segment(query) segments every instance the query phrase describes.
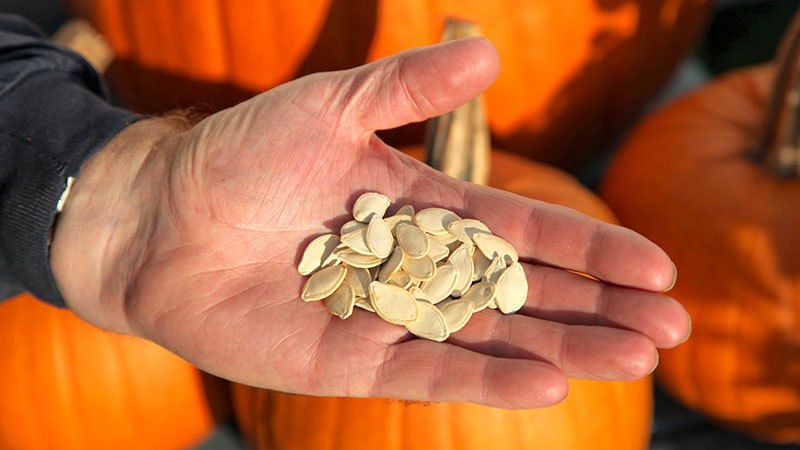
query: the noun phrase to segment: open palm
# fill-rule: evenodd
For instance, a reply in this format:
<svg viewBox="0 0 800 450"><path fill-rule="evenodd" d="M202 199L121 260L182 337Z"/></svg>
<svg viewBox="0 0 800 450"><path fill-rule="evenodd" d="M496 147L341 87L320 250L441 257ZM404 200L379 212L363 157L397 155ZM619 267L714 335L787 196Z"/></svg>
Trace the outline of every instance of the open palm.
<svg viewBox="0 0 800 450"><path fill-rule="evenodd" d="M349 71L313 75L282 86L205 119L185 133L165 141L170 157L159 186L153 225L134 235L133 253L118 301L127 326L119 330L138 334L162 344L203 369L232 380L285 391L324 395L383 396L422 400L459 400L506 407L542 406L560 401L566 393L566 376L606 379L633 379L651 372L657 361L656 348L677 345L688 333L688 317L676 302L655 292L670 287L675 273L667 256L651 243L626 229L601 223L570 210L451 179L383 144L373 132L425 119L451 110L489 86L499 69L495 52L485 39L470 39L412 51ZM396 205L441 206L482 221L518 247L531 287L526 305L518 314L506 316L489 309L476 314L467 326L442 344L421 340L361 309L345 321L331 315L321 303L304 303L298 297L305 279L295 269L305 244L320 234L339 231L359 193L376 190L389 196ZM595 281L562 269L586 272L604 281ZM85 301L70 303L77 309L93 307Z"/></svg>

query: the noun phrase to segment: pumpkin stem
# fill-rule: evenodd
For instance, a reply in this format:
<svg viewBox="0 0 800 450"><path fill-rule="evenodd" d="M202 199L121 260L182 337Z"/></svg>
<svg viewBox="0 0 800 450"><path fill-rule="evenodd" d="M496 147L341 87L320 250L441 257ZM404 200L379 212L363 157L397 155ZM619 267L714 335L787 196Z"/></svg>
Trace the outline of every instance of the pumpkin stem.
<svg viewBox="0 0 800 450"><path fill-rule="evenodd" d="M490 134L482 97L479 95L453 111L428 120L425 143L426 163L432 167L456 178L487 185L490 171ZM469 36L476 36L480 34L477 25L471 22L452 19L448 19L445 24L442 42Z"/></svg>
<svg viewBox="0 0 800 450"><path fill-rule="evenodd" d="M777 72L765 124L765 132L758 158L776 169L780 174L790 177L800 177L800 115L798 110L800 106L800 13L796 13L783 38L777 53Z"/></svg>

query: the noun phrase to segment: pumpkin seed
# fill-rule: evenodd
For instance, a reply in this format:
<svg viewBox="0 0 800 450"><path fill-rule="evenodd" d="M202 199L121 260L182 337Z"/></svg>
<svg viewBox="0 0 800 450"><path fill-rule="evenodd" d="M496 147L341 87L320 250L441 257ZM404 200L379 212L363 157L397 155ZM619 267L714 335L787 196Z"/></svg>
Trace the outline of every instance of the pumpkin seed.
<svg viewBox="0 0 800 450"><path fill-rule="evenodd" d="M424 256L420 258L405 258L403 262L403 269L414 279L418 281L426 281L432 279L436 274L437 270L436 265L429 256Z"/></svg>
<svg viewBox="0 0 800 450"><path fill-rule="evenodd" d="M404 253L400 247L395 247L392 253L387 260L383 263L379 269L377 279L379 281L385 283L391 276L393 274L401 269L405 258Z"/></svg>
<svg viewBox="0 0 800 450"><path fill-rule="evenodd" d="M515 249L509 242L498 236L486 233L476 233L472 238L479 250L488 258L493 259L499 256L508 264L516 263L518 260L518 255Z"/></svg>
<svg viewBox="0 0 800 450"><path fill-rule="evenodd" d="M324 234L312 240L305 249L298 265L298 272L302 275L309 275L318 269L328 264L333 256L334 251L340 242L339 236L332 234Z"/></svg>
<svg viewBox="0 0 800 450"><path fill-rule="evenodd" d="M462 296L460 300L472 302L473 306L474 312L478 312L488 307L494 302L496 294L496 284L491 282L481 282L473 284Z"/></svg>
<svg viewBox="0 0 800 450"><path fill-rule="evenodd" d="M342 235L341 236L341 243L345 245L348 248L362 255L374 255L374 254L367 244L367 227L363 227Z"/></svg>
<svg viewBox="0 0 800 450"><path fill-rule="evenodd" d="M420 228L412 224L399 223L396 229L397 243L403 250L405 254L411 258L420 258L428 254L430 246L428 235Z"/></svg>
<svg viewBox="0 0 800 450"><path fill-rule="evenodd" d="M352 286L348 284L341 284L331 295L324 299L324 304L332 314L337 316L342 319L346 319L352 314L356 301L356 297L355 292Z"/></svg>
<svg viewBox="0 0 800 450"><path fill-rule="evenodd" d="M495 257L486 269L482 277L482 281L485 281L495 283L498 281L499 277L507 267L504 259L499 256Z"/></svg>
<svg viewBox="0 0 800 450"><path fill-rule="evenodd" d="M351 266L347 266L347 271L344 282L353 287L354 292L357 297L366 297L368 294L368 289L372 279L372 275L368 269Z"/></svg>
<svg viewBox="0 0 800 450"><path fill-rule="evenodd" d="M394 247L394 239L390 229L381 217L373 215L366 230L365 237L366 244L370 251L376 256L380 258L387 258L391 254Z"/></svg>
<svg viewBox="0 0 800 450"><path fill-rule="evenodd" d="M421 284L420 286L427 296L431 303L436 304L449 297L455 285L457 277L457 272L454 266L449 263L445 263L437 268L436 275L431 279Z"/></svg>
<svg viewBox="0 0 800 450"><path fill-rule="evenodd" d="M441 307L441 311L445 319L449 332L453 333L464 327L471 317L474 311L474 306L472 302L463 299L451 301Z"/></svg>
<svg viewBox="0 0 800 450"><path fill-rule="evenodd" d="M369 222L373 215L380 217L383 217L391 202L387 196L379 193L368 192L361 195L354 204L352 213L355 220L364 223Z"/></svg>
<svg viewBox="0 0 800 450"><path fill-rule="evenodd" d="M415 214L415 210L413 206L408 204L407 204L399 208L395 214L395 216L406 216L412 219Z"/></svg>
<svg viewBox="0 0 800 450"><path fill-rule="evenodd" d="M400 287L378 282L372 282L369 289L372 305L378 315L384 320L391 323L399 325L405 325L416 320L419 315L418 301L406 290Z"/></svg>
<svg viewBox="0 0 800 450"><path fill-rule="evenodd" d="M517 262L508 267L499 277L497 283L497 291L495 301L499 310L505 314L513 313L517 311L524 305L527 295L528 286L523 267Z"/></svg>
<svg viewBox="0 0 800 450"><path fill-rule="evenodd" d="M456 220L448 225L447 230L463 242L474 243L473 236L478 233L486 233L491 234L490 228L476 219L467 218L467 219Z"/></svg>
<svg viewBox="0 0 800 450"><path fill-rule="evenodd" d="M450 333L447 326L447 322L442 311L433 304L423 301L417 301L417 305L419 314L417 319L405 325L407 330L416 336L439 342L446 340Z"/></svg>
<svg viewBox="0 0 800 450"><path fill-rule="evenodd" d="M304 286L301 296L303 300L308 302L321 300L331 295L342 283L346 275L346 267L341 265L327 267L320 270L309 277Z"/></svg>
<svg viewBox="0 0 800 450"><path fill-rule="evenodd" d="M474 250L473 245L469 243L462 243L459 247L455 249L448 259L449 263L455 267L457 275L455 285L451 295L454 297L460 297L471 286L472 282L474 266L470 250Z"/></svg>
<svg viewBox="0 0 800 450"><path fill-rule="evenodd" d="M439 235L449 234L446 227L451 223L461 218L447 209L433 207L421 210L414 215L414 222L422 229L430 234Z"/></svg>
<svg viewBox="0 0 800 450"><path fill-rule="evenodd" d="M345 264L355 267L364 268L371 268L380 265L384 260L375 256L370 254L368 255L361 254L349 248L344 249L336 252L336 256Z"/></svg>

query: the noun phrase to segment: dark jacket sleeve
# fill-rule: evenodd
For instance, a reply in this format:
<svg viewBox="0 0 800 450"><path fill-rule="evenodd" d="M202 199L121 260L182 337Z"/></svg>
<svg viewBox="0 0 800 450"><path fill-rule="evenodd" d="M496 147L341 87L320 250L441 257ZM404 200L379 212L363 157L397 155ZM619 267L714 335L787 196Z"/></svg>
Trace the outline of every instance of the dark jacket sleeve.
<svg viewBox="0 0 800 450"><path fill-rule="evenodd" d="M77 55L48 41L32 24L18 17L0 13L0 256L13 277L36 296L55 305L63 306L64 302L57 289L48 260L49 233L56 213L56 205L66 186L66 179L77 174L83 162L124 127L140 117L132 113L112 106L106 100L106 92L101 79L88 63Z"/></svg>

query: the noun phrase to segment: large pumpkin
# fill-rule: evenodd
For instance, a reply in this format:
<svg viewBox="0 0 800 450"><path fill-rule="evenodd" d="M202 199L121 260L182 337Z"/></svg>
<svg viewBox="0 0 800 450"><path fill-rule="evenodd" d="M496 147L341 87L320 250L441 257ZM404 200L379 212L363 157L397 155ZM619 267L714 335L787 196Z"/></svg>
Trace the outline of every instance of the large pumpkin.
<svg viewBox="0 0 800 450"><path fill-rule="evenodd" d="M0 302L0 410L0 447L4 450L71 449L181 449L196 445L213 431L221 386L211 386L217 383L175 355L152 343L137 338L107 333L85 323L68 310L51 307L26 293ZM210 398L207 388L214 389Z"/></svg>
<svg viewBox="0 0 800 450"><path fill-rule="evenodd" d="M602 196L626 225L639 231L664 248L675 261L680 275L671 294L684 305L693 318L693 335L685 345L662 352L657 378L677 399L733 429L769 441L800 442L800 246L800 142L797 135L797 83L800 22L795 23L782 75L776 79L774 65L734 72L685 97L649 118L631 137L613 160L602 187Z"/></svg>
<svg viewBox="0 0 800 450"><path fill-rule="evenodd" d="M119 59L109 70L110 79L121 100L139 110L151 113L199 103L217 109L309 72L348 68L412 47L437 43L445 18L452 16L477 22L499 49L502 70L496 83L485 93L495 145L567 168L577 168L614 138L661 86L704 28L713 1L707 0L307 0L299 2L263 0L66 0L76 15L89 19L107 36ZM396 146L422 142L421 127L412 127L400 133L387 133L384 137Z"/></svg>

